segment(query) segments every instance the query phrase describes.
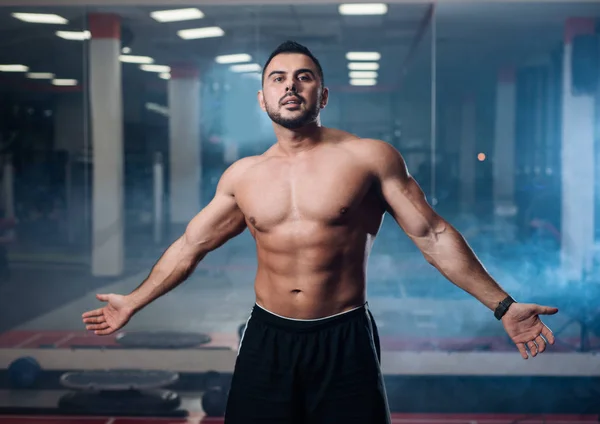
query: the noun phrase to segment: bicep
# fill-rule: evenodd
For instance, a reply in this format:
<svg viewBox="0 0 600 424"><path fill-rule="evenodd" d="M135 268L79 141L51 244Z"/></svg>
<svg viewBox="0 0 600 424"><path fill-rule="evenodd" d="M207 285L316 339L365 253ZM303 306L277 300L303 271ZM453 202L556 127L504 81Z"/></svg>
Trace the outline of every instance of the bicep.
<svg viewBox="0 0 600 424"><path fill-rule="evenodd" d="M190 247L194 253L200 254L208 252L215 249L223 244L228 240L240 234L246 227L245 219L243 214L239 208L234 197L227 193L217 193L208 205L193 218L188 225L183 237L186 245Z"/></svg>
<svg viewBox="0 0 600 424"><path fill-rule="evenodd" d="M383 198L387 205L387 210L412 240L425 238L442 230L445 223L429 204L422 190L413 177L409 174L404 161L399 153L394 148L386 157L379 170L381 190Z"/></svg>

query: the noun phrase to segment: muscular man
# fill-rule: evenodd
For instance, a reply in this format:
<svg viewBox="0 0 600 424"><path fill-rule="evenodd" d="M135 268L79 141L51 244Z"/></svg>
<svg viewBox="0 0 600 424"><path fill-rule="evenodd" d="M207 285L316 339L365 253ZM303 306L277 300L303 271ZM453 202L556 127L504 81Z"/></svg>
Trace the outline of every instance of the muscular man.
<svg viewBox="0 0 600 424"><path fill-rule="evenodd" d="M329 100L321 66L308 49L294 42L286 42L273 52L263 70L263 86L257 97L261 107L271 119L278 142L261 155L241 159L224 172L212 201L192 219L183 235L164 253L147 278L136 290L125 296L115 294L97 295L107 305L82 315L87 328L102 336L122 328L136 312L182 283L208 253L248 228L256 242L258 265L255 281L256 301L242 338L229 395L225 422L229 424L274 423L390 423L390 419L380 367L379 335L366 301L366 261L386 211L419 247L426 260L439 270L447 279L476 298L499 318L524 359L538 354L555 341L551 331L540 321L539 314L555 314L558 309L531 304L510 303L511 299L486 271L460 234L429 206L419 186L408 173L401 154L389 144L321 126L319 115Z"/></svg>

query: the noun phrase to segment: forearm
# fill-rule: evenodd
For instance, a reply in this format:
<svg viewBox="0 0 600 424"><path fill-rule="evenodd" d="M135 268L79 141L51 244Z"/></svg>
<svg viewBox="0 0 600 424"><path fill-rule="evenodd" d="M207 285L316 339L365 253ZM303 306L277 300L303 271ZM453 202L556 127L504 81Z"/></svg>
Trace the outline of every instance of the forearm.
<svg viewBox="0 0 600 424"><path fill-rule="evenodd" d="M185 281L192 273L200 260L204 257L206 253L196 251L192 252L190 246L186 244L184 235L169 247L152 269L146 280L131 293L127 296L134 310L138 311L156 299L162 296L175 288Z"/></svg>
<svg viewBox="0 0 600 424"><path fill-rule="evenodd" d="M490 275L460 233L450 225L446 223L442 230L424 240L422 250L426 259L450 281L473 296L491 310L495 309L500 301L508 295Z"/></svg>

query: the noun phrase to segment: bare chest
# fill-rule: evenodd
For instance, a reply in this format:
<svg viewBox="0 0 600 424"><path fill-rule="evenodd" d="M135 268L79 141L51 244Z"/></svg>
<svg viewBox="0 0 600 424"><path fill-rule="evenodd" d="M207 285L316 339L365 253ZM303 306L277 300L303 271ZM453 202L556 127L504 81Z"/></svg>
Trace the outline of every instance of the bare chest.
<svg viewBox="0 0 600 424"><path fill-rule="evenodd" d="M247 177L236 189L236 196L239 206L249 222L259 231L267 231L280 224L291 221L311 221L331 225L341 225L360 212L364 200L372 185L372 180L367 172L349 163L320 163L274 164L266 164L248 173Z"/></svg>

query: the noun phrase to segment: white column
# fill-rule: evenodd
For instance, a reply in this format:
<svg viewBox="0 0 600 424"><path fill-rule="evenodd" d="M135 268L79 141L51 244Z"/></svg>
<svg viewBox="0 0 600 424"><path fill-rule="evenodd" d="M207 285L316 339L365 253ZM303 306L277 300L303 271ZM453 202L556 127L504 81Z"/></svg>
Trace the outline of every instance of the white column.
<svg viewBox="0 0 600 424"><path fill-rule="evenodd" d="M476 145L476 116L475 101L474 97L467 97L463 102L462 107L460 153L460 167L459 172L461 191L461 210L466 211L471 210L475 202L475 196L476 162L477 158Z"/></svg>
<svg viewBox="0 0 600 424"><path fill-rule="evenodd" d="M493 175L494 205L495 215L503 217L512 216L516 213L514 193L515 177L515 116L516 101L515 70L511 66L499 70L496 92L495 133L493 163Z"/></svg>
<svg viewBox="0 0 600 424"><path fill-rule="evenodd" d="M169 82L169 102L170 116L169 169L170 189L169 198L171 223L178 224L187 224L199 211L201 207L200 195L201 191L201 150L200 127L200 85L199 72L196 67L188 65L174 65L171 70L171 78Z"/></svg>
<svg viewBox="0 0 600 424"><path fill-rule="evenodd" d="M119 60L120 50L120 22L117 16L109 14L90 14L89 25L92 36L90 47L89 78L93 160L92 231L92 274L96 276L117 276L122 274L124 266L123 201L123 128L121 64Z"/></svg>
<svg viewBox="0 0 600 424"><path fill-rule="evenodd" d="M562 142L562 213L561 234L562 238L561 261L566 277L571 280L580 280L585 270L591 266L591 254L594 242L594 133L595 107L593 94L580 94L573 90L571 62L572 58L572 40L577 35L595 33L595 23L593 19L581 18L571 18L566 21L563 66Z"/></svg>
<svg viewBox="0 0 600 424"><path fill-rule="evenodd" d="M164 165L163 158L161 153L156 153L153 166L154 210L154 242L157 244L161 244L164 233L164 221L163 217L164 195Z"/></svg>

